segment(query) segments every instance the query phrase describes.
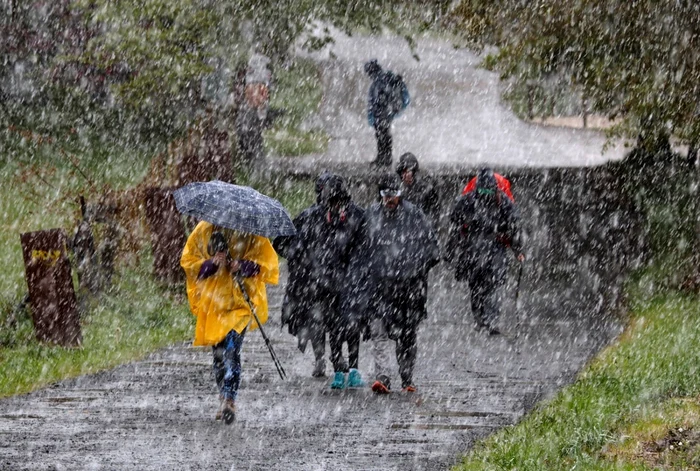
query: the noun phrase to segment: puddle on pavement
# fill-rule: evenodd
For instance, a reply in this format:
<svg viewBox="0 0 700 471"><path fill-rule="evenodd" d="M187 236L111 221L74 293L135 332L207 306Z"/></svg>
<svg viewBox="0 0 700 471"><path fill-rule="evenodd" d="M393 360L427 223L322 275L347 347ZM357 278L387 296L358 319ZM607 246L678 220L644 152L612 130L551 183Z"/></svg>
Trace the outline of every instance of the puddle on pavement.
<svg viewBox="0 0 700 471"><path fill-rule="evenodd" d="M45 418L42 416L27 414L2 414L1 416L0 414L0 419L18 420L23 419L41 419Z"/></svg>
<svg viewBox="0 0 700 471"><path fill-rule="evenodd" d="M417 430L467 430L489 428L498 428L501 426L493 425L478 425L456 424L408 424L394 423L389 426L390 429Z"/></svg>
<svg viewBox="0 0 700 471"><path fill-rule="evenodd" d="M424 417L485 417L483 418L492 417L509 417L513 415L509 413L492 412L470 411L437 411L435 412L417 412L416 415Z"/></svg>
<svg viewBox="0 0 700 471"><path fill-rule="evenodd" d="M97 397L52 397L50 398L46 398L46 402L58 404L76 402L89 402L98 399Z"/></svg>

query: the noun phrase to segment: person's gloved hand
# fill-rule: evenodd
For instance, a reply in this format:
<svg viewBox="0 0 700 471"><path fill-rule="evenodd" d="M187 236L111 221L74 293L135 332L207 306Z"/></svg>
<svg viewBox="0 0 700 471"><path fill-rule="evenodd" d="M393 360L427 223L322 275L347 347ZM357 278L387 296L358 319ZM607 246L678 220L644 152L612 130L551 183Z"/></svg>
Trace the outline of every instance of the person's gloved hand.
<svg viewBox="0 0 700 471"><path fill-rule="evenodd" d="M198 274L198 279L201 280L205 279L213 275L217 272L219 267L213 259L210 259L205 261L202 265Z"/></svg>
<svg viewBox="0 0 700 471"><path fill-rule="evenodd" d="M243 277L252 277L258 275L260 271L260 266L256 263L252 261L246 260L239 260L239 264L238 273Z"/></svg>

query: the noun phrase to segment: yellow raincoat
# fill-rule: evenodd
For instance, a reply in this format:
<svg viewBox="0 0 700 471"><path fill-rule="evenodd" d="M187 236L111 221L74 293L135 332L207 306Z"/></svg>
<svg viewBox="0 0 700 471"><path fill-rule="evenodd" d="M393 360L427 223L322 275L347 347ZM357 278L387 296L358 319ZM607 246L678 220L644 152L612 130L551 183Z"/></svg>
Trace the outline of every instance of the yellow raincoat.
<svg viewBox="0 0 700 471"><path fill-rule="evenodd" d="M188 297L192 313L197 317L194 342L194 346L214 345L220 342L232 330L241 333L245 328L254 329L257 325L238 285L227 269L221 267L214 275L202 280L197 280L201 265L215 254L209 254L207 248L214 226L210 223L202 221L198 224L188 239L181 258L181 265L186 272ZM219 228L229 242L229 254L235 259L243 259L253 261L260 266L259 274L253 277L243 279L243 283L256 311L261 323L266 323L268 316L268 308L265 283L277 284L279 276L278 257L269 240L265 237Z"/></svg>

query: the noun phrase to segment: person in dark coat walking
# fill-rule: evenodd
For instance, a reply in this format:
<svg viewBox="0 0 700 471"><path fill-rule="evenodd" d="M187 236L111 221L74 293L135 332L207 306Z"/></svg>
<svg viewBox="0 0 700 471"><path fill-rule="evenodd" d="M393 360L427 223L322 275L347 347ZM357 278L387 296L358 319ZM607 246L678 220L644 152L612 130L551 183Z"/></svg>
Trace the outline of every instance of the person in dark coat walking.
<svg viewBox="0 0 700 471"><path fill-rule="evenodd" d="M498 290L504 283L508 265L508 252L512 249L520 262L524 261L518 226L519 218L516 206L498 187L493 170L486 168L479 172L476 184L476 191L460 196L455 202L450 217L450 235L446 254L455 271L455 278L460 281L467 280L471 291L471 306L477 330L487 329L490 335L501 334L496 324L500 315Z"/></svg>
<svg viewBox="0 0 700 471"><path fill-rule="evenodd" d="M300 348L303 352L307 341L311 340L316 360L316 364L313 375L317 377L325 375L325 333L328 332L331 353L330 357L335 373L331 388L360 387L364 385L359 370L359 348L361 337L361 323L340 310L347 281L347 271L353 245L358 241L357 234L363 221L363 210L352 202L341 176L323 173L317 182L317 203L301 213L294 221L298 234L293 237L275 239L275 247L289 262L290 278L283 306L283 324L289 325L289 332L298 337ZM349 365L342 356L342 346L345 341L348 345ZM348 373L347 382L344 373Z"/></svg>
<svg viewBox="0 0 700 471"><path fill-rule="evenodd" d="M332 175L325 171L320 174L315 183L316 203L302 211L293 221L297 232L297 236L278 237L273 241L273 245L278 254L287 260L289 276L286 286L281 315L282 326L286 325L290 334L297 337L299 350L304 353L310 340L315 357L315 365L312 373L312 377L325 377L325 325L320 318L317 322L311 322L311 315L312 304L307 293L309 285L310 272L309 261L304 252L304 246L298 237L299 229L308 224L312 214L322 210L321 203L321 193L326 180Z"/></svg>
<svg viewBox="0 0 700 471"><path fill-rule="evenodd" d="M430 270L439 260L439 247L431 225L421 210L401 197L399 178L394 174L386 174L381 177L378 187L382 202L373 204L366 210L361 235L361 242L353 256L350 271L354 276L356 295L352 298L358 302L353 308L364 311L370 323L376 377L371 389L376 393L390 393L391 383L388 369L391 340L396 342L395 349L403 391L414 392L413 373L417 351L417 328L427 315L427 277Z"/></svg>
<svg viewBox="0 0 700 471"><path fill-rule="evenodd" d="M371 60L364 65L365 72L372 80L369 90L368 99L368 124L374 128L377 141L377 158L371 163L376 166L390 166L392 162L392 146L391 123L411 101L406 85L401 76L389 71L384 71L376 60Z"/></svg>
<svg viewBox="0 0 700 471"><path fill-rule="evenodd" d="M430 181L418 176L419 168L419 164L415 155L409 152L405 152L400 158L396 168L397 173L401 179L401 195L404 200L410 202L419 207L428 218L435 228L437 228L440 216L440 207L439 196L437 191Z"/></svg>

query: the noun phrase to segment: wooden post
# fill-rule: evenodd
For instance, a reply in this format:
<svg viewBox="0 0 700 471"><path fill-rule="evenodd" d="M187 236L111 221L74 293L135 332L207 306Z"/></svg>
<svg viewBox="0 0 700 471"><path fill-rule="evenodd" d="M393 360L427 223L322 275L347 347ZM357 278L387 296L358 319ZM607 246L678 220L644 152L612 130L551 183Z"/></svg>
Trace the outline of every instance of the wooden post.
<svg viewBox="0 0 700 471"><path fill-rule="evenodd" d="M37 339L42 342L48 342L70 347L80 346L82 340L78 310L69 261L66 252L66 236L62 229L49 230L20 234L33 321Z"/></svg>

